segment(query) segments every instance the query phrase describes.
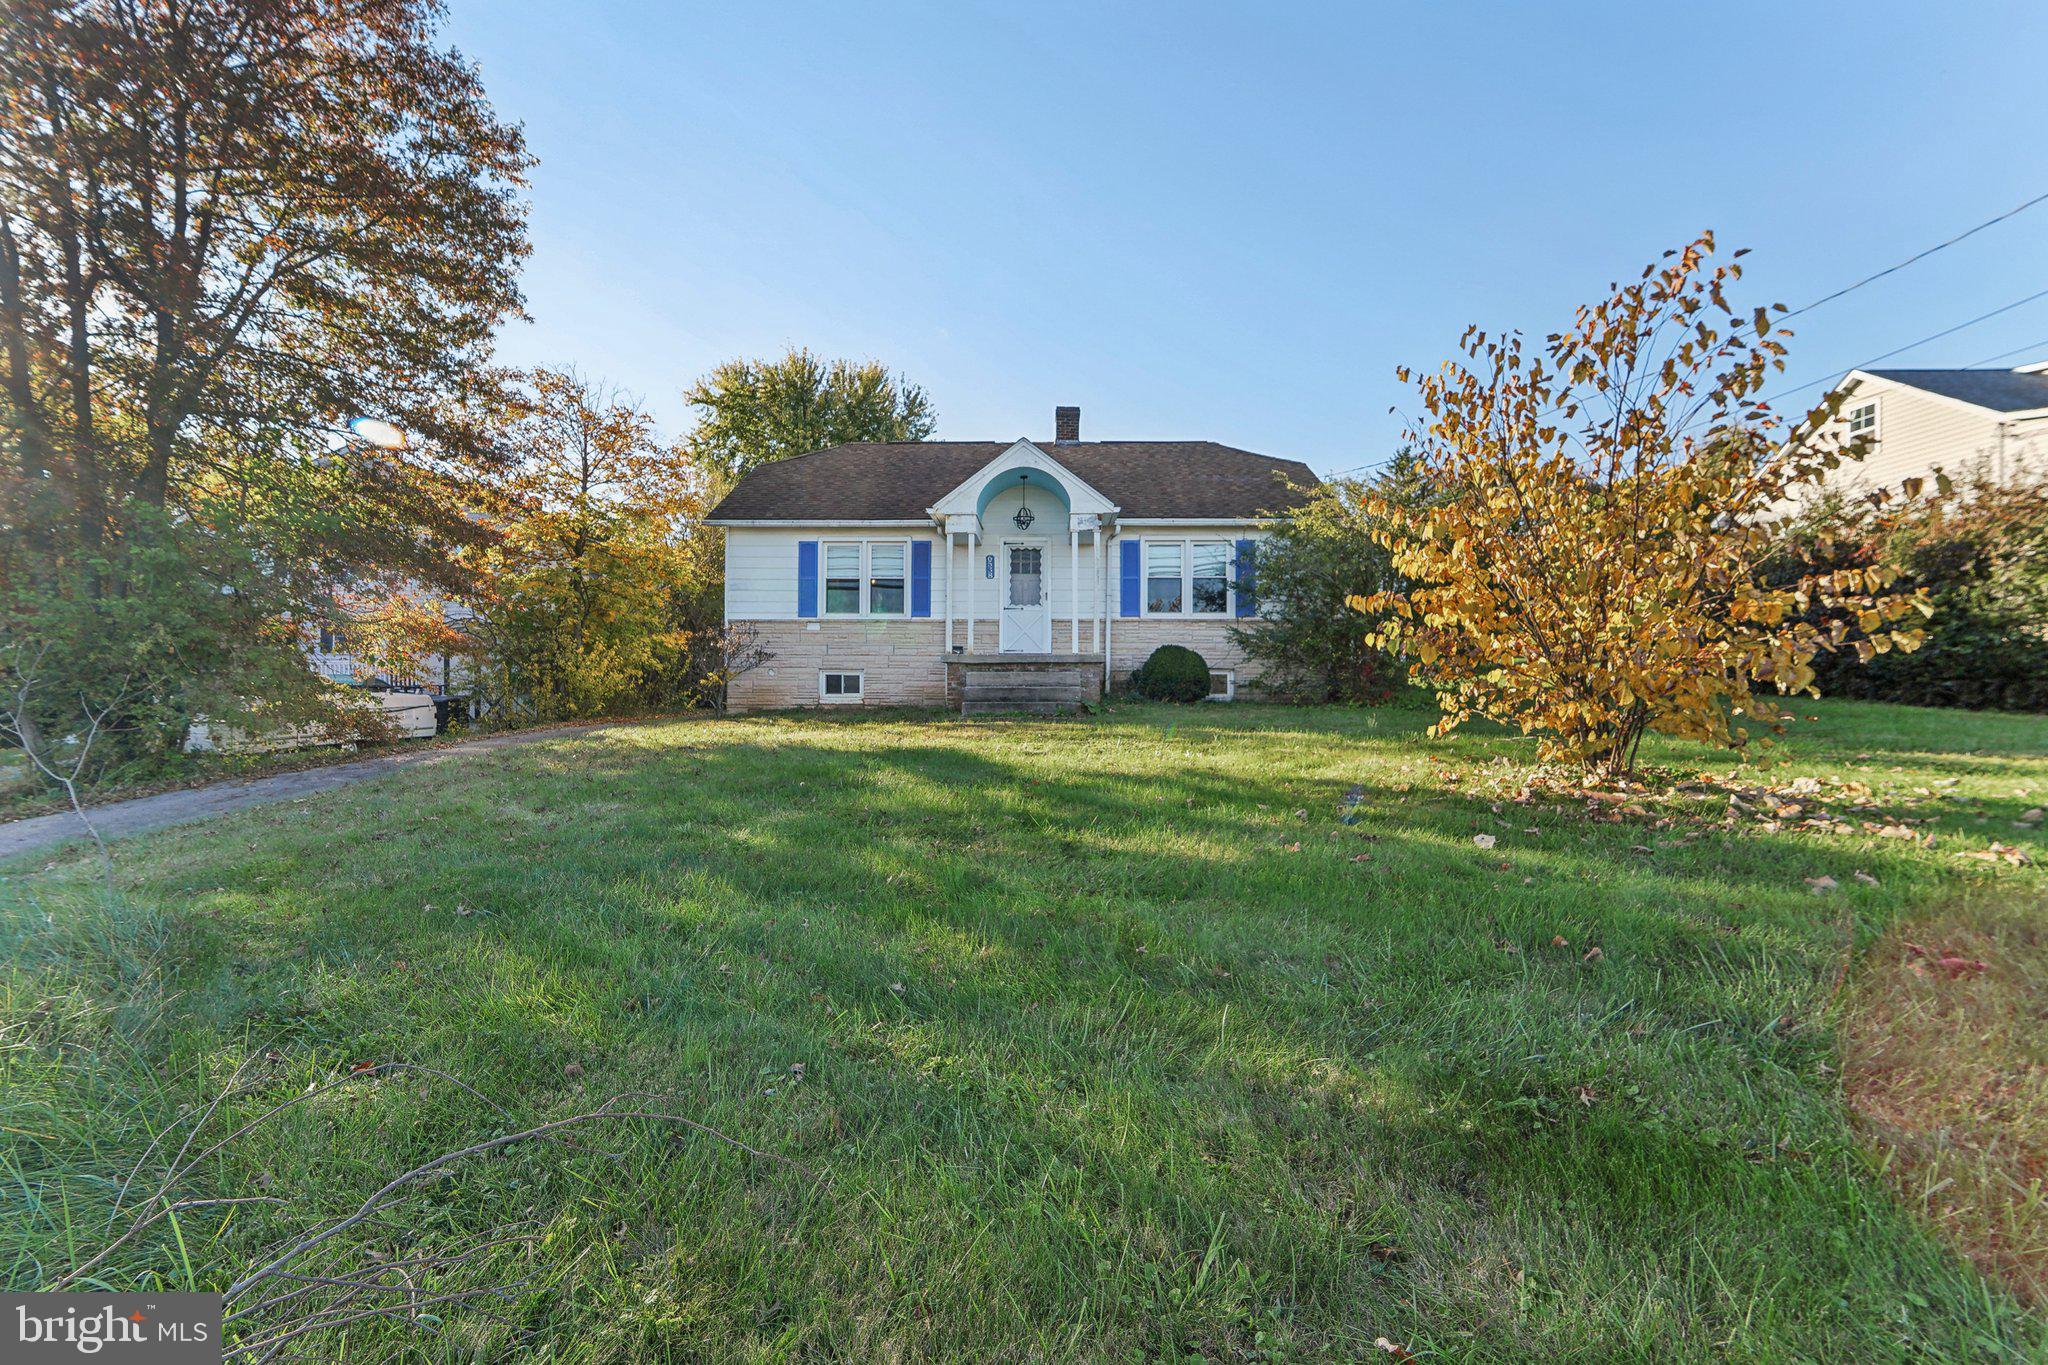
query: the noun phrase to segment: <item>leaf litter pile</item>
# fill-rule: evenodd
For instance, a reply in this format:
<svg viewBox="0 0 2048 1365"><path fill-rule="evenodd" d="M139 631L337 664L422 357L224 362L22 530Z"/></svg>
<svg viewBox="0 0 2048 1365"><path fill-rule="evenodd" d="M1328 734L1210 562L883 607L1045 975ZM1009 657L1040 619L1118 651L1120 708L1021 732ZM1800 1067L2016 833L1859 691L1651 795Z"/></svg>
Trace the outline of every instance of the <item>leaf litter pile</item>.
<svg viewBox="0 0 2048 1365"><path fill-rule="evenodd" d="M1958 794L1959 778L1882 795L1864 780L1802 776L1780 782L1700 772L1686 776L1650 771L1635 779L1593 780L1570 768L1521 766L1502 761L1489 767L1467 797L1492 802L1495 814L1503 814L1508 806L1571 808L1585 821L1615 824L1639 822L1660 830L1688 828L1896 839L1933 849L1939 838L1931 827L1945 815L1969 811L1972 798ZM1987 848L1960 851L1958 857L2024 867L2033 860L2025 849L1991 839ZM2044 810L2036 806L2012 823L2029 832L2042 826ZM1439 772L1438 780L1455 787L1460 780L1456 773Z"/></svg>

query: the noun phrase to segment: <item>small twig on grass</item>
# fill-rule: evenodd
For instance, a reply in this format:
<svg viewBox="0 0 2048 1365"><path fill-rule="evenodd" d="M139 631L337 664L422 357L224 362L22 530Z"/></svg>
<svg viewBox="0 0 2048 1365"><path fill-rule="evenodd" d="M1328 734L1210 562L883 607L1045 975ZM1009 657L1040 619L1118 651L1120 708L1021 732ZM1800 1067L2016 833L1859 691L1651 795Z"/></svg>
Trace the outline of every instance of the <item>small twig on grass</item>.
<svg viewBox="0 0 2048 1365"><path fill-rule="evenodd" d="M415 1229L389 1220L404 1199L462 1162L531 1141L611 1158L623 1156L569 1142L564 1134L595 1124L638 1121L683 1127L755 1157L789 1166L815 1181L819 1174L797 1160L752 1146L701 1121L670 1111L675 1098L648 1091L614 1095L597 1108L484 1139L433 1157L387 1180L354 1208L270 1245L222 1291L226 1310L223 1326L243 1338L228 1348L228 1359L262 1365L311 1335L377 1321L404 1322L438 1336L439 1328L421 1310L467 1304L474 1315L521 1336L512 1322L479 1306L488 1300L509 1300L539 1276L465 1286L439 1283L451 1274L512 1248L531 1249L543 1234L539 1222L502 1223L470 1241L446 1250L411 1248L399 1256L341 1249L348 1234L381 1227L401 1236ZM115 1192L115 1214L130 1197L152 1157L183 1129L181 1141L122 1232L47 1287L58 1290L75 1286L159 1223L188 1211L249 1204L290 1205L280 1196L175 1198L175 1188L235 1143L292 1108L356 1082L406 1071L449 1082L505 1118L505 1110L466 1082L430 1067L397 1061L364 1068L271 1105L216 1140L201 1144L201 1136L228 1103L254 1093L248 1077L263 1051L241 1061L209 1102L156 1135Z"/></svg>

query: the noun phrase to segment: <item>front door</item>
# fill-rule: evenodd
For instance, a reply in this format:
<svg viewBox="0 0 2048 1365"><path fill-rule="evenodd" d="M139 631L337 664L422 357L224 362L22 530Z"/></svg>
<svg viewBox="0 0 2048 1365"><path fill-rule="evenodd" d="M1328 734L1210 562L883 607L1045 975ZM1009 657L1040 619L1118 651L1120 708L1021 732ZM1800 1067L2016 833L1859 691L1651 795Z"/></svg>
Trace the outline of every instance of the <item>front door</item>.
<svg viewBox="0 0 2048 1365"><path fill-rule="evenodd" d="M1047 542L1043 540L1004 540L1001 549L1002 576L999 645L1001 652L1050 653L1049 586L1046 579Z"/></svg>

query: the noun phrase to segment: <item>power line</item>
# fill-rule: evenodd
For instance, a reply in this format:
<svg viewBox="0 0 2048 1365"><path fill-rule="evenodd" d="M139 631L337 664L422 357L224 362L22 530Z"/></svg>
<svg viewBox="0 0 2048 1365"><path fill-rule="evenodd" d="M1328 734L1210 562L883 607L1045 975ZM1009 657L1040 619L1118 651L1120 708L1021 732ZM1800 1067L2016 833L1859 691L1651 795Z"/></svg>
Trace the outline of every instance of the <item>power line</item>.
<svg viewBox="0 0 2048 1365"><path fill-rule="evenodd" d="M1821 383L1830 383L1841 378L1854 370L1863 369L1933 341L1940 339L2044 297L2048 297L2048 289L2044 289L1975 317L1919 339L1825 377L1778 390L1758 401L1767 403L1781 397Z"/></svg>
<svg viewBox="0 0 2048 1365"><path fill-rule="evenodd" d="M1887 267L1800 307L1779 315L1774 321L1782 321L1806 313L1910 266L2048 200L2047 191L2014 207ZM2048 294L2047 289L1955 326L1828 376L1826 381L1816 380L1779 391L1761 400L1765 402L1819 383L1838 379L1856 369L1861 369L1986 320ZM1969 368L2048 344L2048 339L1972 363ZM1387 463L1382 459L1335 472L1330 477L1335 478Z"/></svg>
<svg viewBox="0 0 2048 1365"><path fill-rule="evenodd" d="M1962 368L1975 368L2025 352L2035 351L2048 346L2048 337L2044 339L1971 362Z"/></svg>
<svg viewBox="0 0 2048 1365"><path fill-rule="evenodd" d="M2005 212L1978 224L1944 241L1918 252L1899 262L1781 316L1785 318L1797 316L1841 297L1877 280L1888 276L2043 202L2048 200L2048 193L2043 193Z"/></svg>

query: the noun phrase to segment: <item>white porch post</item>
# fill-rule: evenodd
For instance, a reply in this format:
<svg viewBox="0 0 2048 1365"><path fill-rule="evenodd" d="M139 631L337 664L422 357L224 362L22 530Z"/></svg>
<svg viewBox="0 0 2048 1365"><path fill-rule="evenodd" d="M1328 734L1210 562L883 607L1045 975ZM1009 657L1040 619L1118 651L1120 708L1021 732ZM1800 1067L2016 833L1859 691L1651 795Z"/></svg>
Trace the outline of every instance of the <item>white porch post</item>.
<svg viewBox="0 0 2048 1365"><path fill-rule="evenodd" d="M955 538L949 522L945 529L945 542L947 551L944 564L945 582L945 621L944 636L945 652L949 657L952 652L954 639L954 596Z"/></svg>
<svg viewBox="0 0 2048 1365"><path fill-rule="evenodd" d="M966 633L967 652L971 655L975 649L975 617L977 613L979 571L976 530L970 529L967 534L968 568L967 616Z"/></svg>
<svg viewBox="0 0 2048 1365"><path fill-rule="evenodd" d="M1100 654L1103 650L1103 620L1107 598L1105 541L1102 527L1099 519L1094 533L1095 592L1092 596L1091 650Z"/></svg>
<svg viewBox="0 0 2048 1365"><path fill-rule="evenodd" d="M1079 543L1080 531L1078 525L1072 525L1070 517L1070 599L1071 653L1080 654L1079 581Z"/></svg>

